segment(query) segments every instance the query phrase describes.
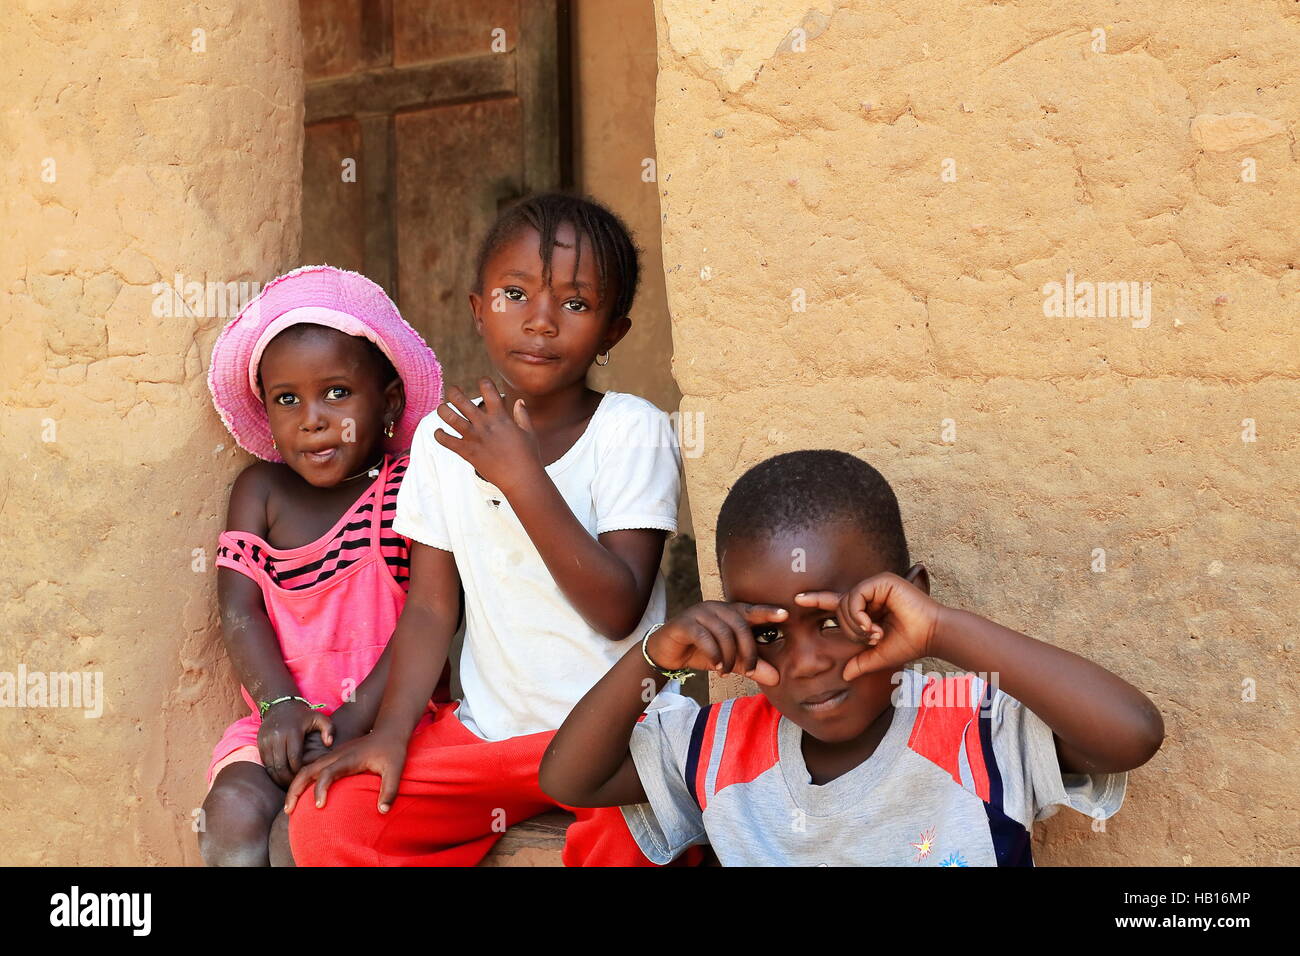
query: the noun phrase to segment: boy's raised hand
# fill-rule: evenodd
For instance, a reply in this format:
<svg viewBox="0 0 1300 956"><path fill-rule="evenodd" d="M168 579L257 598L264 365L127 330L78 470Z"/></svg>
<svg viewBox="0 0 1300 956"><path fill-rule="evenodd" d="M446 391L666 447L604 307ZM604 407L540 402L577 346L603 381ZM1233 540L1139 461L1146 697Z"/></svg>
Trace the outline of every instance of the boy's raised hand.
<svg viewBox="0 0 1300 956"><path fill-rule="evenodd" d="M530 479L543 469L539 446L525 405L520 399L512 410L507 408L492 379L485 377L478 380L484 403L477 405L456 385L448 389L445 402L436 408L439 417L463 436L459 439L444 430L434 431L435 440L467 460L482 477L508 494L511 482Z"/></svg>
<svg viewBox="0 0 1300 956"><path fill-rule="evenodd" d="M778 606L705 601L691 607L652 633L645 647L649 656L661 669L672 670L687 668L741 674L760 684L773 686L779 683L779 674L773 666L759 657L751 626L783 622L789 613Z"/></svg>
<svg viewBox="0 0 1300 956"><path fill-rule="evenodd" d="M922 590L896 574L884 573L866 579L842 594L831 591L802 592L794 597L797 604L836 612L837 618L852 639L864 643L867 647L846 663L842 676L845 681L851 681L866 673L897 667L919 658L929 656L941 606Z"/></svg>

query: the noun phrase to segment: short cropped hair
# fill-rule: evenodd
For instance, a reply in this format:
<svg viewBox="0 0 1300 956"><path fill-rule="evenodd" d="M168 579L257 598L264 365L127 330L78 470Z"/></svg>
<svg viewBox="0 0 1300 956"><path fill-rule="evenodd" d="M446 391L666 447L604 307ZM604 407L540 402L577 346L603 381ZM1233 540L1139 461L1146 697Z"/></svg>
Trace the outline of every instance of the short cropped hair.
<svg viewBox="0 0 1300 956"><path fill-rule="evenodd" d="M803 531L840 522L852 526L868 539L895 574L903 575L911 564L897 499L887 480L870 463L838 450L796 450L775 456L750 468L736 481L723 502L717 521L715 551L720 564L726 546L733 541L770 540L778 534Z"/></svg>
<svg viewBox="0 0 1300 956"><path fill-rule="evenodd" d="M639 252L624 221L604 205L588 197L555 192L526 197L502 211L481 243L476 257L474 292L482 294L483 271L492 254L527 228L535 229L540 237L544 281L550 284L552 255L557 229L563 223L571 223L579 239L585 236L594 255L601 301L605 302L611 279L617 292L608 312L611 320L629 315L638 288L640 269Z"/></svg>

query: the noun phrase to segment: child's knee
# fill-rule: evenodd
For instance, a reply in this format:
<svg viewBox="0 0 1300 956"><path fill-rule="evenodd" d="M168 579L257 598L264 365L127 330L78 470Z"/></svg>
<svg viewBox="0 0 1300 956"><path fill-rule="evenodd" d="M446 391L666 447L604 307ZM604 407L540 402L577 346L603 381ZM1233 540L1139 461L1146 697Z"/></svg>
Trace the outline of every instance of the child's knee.
<svg viewBox="0 0 1300 956"><path fill-rule="evenodd" d="M282 811L275 818L271 825L268 850L270 865L274 867L292 867L296 865L291 851L288 826L290 817Z"/></svg>
<svg viewBox="0 0 1300 956"><path fill-rule="evenodd" d="M226 774L224 770L205 800L203 807L203 825L198 835L201 854L207 866L265 866L269 863L268 850L271 823L278 811L278 794L270 792L274 785L267 779L268 786L258 785L254 773ZM260 766L248 764L262 772Z"/></svg>

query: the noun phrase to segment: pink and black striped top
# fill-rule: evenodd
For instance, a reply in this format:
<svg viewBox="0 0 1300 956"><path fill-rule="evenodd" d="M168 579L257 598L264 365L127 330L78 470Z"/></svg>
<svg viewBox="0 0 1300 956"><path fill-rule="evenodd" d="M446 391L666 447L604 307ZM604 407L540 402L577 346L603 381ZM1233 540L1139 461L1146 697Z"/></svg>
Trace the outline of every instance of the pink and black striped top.
<svg viewBox="0 0 1300 956"><path fill-rule="evenodd" d="M377 480L321 539L299 548L268 551L266 543L258 536L238 531L226 531L221 534L216 554L218 566L240 571L256 579L254 568L260 568L276 586L289 591L303 590L327 581L366 555L371 539L371 523L374 519L376 493L381 481ZM409 539L392 530L398 491L409 462L409 454L403 454L395 458L390 457L390 464L379 499L380 529L380 550L390 573L403 590L408 590L410 572Z"/></svg>

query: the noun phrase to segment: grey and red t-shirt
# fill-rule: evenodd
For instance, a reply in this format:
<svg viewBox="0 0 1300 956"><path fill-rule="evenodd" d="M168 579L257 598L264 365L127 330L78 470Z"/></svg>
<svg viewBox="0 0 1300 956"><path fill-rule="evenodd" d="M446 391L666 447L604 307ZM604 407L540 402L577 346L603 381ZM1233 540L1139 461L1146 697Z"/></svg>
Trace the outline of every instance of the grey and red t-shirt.
<svg viewBox="0 0 1300 956"><path fill-rule="evenodd" d="M649 802L621 808L642 851L655 863L666 863L692 844L711 843L722 865L890 865L997 866L1032 865L1029 828L1064 804L1100 820L1113 816L1123 802L1127 774L1061 775L1051 729L1028 708L974 674L942 677L905 669L896 690L893 721L874 753L858 767L823 785L813 785L802 755L802 731L761 695L727 700L702 708L688 697L659 698L634 729L629 747Z"/></svg>

